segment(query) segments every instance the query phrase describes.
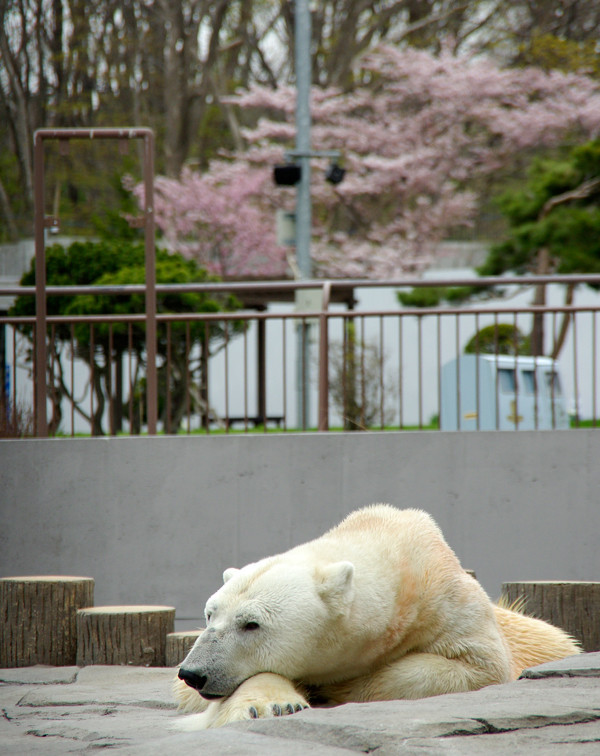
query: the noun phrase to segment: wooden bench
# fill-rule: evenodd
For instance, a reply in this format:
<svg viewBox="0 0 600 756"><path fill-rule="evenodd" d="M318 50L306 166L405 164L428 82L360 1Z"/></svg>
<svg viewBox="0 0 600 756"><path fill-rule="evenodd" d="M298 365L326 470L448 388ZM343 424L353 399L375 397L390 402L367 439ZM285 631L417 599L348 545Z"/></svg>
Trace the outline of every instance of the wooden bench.
<svg viewBox="0 0 600 756"><path fill-rule="evenodd" d="M265 417L263 416L231 416L222 418L222 421L227 428L235 424L247 424L256 427L260 425L264 425L266 419L266 423L275 423L279 429L284 420L284 416L270 416Z"/></svg>

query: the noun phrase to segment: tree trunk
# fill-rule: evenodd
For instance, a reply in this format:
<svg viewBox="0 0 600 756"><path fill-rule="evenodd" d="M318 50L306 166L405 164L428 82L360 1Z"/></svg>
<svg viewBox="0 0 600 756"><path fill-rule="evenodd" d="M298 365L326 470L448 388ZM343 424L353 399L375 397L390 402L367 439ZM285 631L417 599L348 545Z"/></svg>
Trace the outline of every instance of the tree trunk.
<svg viewBox="0 0 600 756"><path fill-rule="evenodd" d="M553 347L552 354L552 359L557 359L565 342L570 322L571 314L564 311L558 336ZM569 307L573 303L575 284L568 284L565 296L565 305Z"/></svg>
<svg viewBox="0 0 600 756"><path fill-rule="evenodd" d="M166 606L103 606L79 610L77 614L77 666L85 666L94 664L148 666L165 666L166 658L166 636L174 631L175 608Z"/></svg>
<svg viewBox="0 0 600 756"><path fill-rule="evenodd" d="M561 628L581 642L584 652L600 651L600 624L598 620L600 613L600 582L552 581L537 581L535 582L518 582L504 583L502 592L509 604L521 599L525 600L524 612L547 621L556 626Z"/></svg>
<svg viewBox="0 0 600 756"><path fill-rule="evenodd" d="M544 313L535 313L533 317L533 325L531 335L531 353L535 356L542 356L544 353ZM547 275L549 271L549 252L547 248L541 248L538 252L536 275ZM534 297L532 304L541 306L546 304L546 284L541 284L536 287Z"/></svg>
<svg viewBox="0 0 600 756"><path fill-rule="evenodd" d="M76 664L77 643L76 618L78 609L93 605L94 579L86 577L58 576L0 577L0 619L2 631L0 635L0 668L32 666L38 664L68 666Z"/></svg>
<svg viewBox="0 0 600 756"><path fill-rule="evenodd" d="M168 633L166 641L166 667L179 666L187 655L197 639L203 631L201 630Z"/></svg>
<svg viewBox="0 0 600 756"><path fill-rule="evenodd" d="M1 179L0 180L0 210L5 221L8 239L10 241L14 241L18 240L19 236L16 220L12 208L10 200Z"/></svg>

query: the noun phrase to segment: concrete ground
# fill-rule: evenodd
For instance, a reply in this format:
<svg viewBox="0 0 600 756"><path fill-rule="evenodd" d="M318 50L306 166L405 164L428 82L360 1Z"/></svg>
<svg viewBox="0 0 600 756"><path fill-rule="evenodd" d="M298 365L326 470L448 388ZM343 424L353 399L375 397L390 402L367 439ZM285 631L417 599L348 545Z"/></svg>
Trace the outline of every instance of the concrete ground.
<svg viewBox="0 0 600 756"><path fill-rule="evenodd" d="M485 688L479 691L419 700L346 705L328 709L313 709L282 718L250 721L204 732L178 733L170 729L177 716L170 692L174 669L127 667L36 667L0 670L0 752L3 756L85 754L107 747L126 756L178 756L183 753L252 756L306 756L333 756L376 752L378 756L402 754L438 755L513 754L600 755L600 651L529 669L517 682Z"/></svg>

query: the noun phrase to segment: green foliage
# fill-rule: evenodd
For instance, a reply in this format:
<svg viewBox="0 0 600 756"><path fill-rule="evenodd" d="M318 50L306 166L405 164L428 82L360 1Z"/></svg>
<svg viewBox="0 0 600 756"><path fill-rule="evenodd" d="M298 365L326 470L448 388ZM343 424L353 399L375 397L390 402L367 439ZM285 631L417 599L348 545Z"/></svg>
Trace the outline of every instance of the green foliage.
<svg viewBox="0 0 600 756"><path fill-rule="evenodd" d="M548 250L551 271L564 274L600 272L600 139L574 148L564 160L537 160L532 165L526 185L520 190L507 192L499 198L498 204L511 225L508 238L492 248L486 261L478 270L479 275L497 275L509 270L518 273L537 271L537 256L541 249Z"/></svg>
<svg viewBox="0 0 600 756"><path fill-rule="evenodd" d="M545 70L560 70L566 72L573 72L584 71L597 76L600 75L600 63L597 52L595 39L579 40L558 37L551 34L535 34L521 46L519 57L521 64L529 66L536 66Z"/></svg>
<svg viewBox="0 0 600 756"><path fill-rule="evenodd" d="M423 308L436 307L443 301L454 304L459 304L467 300L477 292L477 287L422 287L414 288L408 292L397 291L397 296L400 303L406 307Z"/></svg>
<svg viewBox="0 0 600 756"><path fill-rule="evenodd" d="M72 333L70 323L53 327L48 360L59 367L58 371L48 368L53 383L55 430L59 424L61 415L60 402L64 396L77 405L70 388L60 379L63 372L61 357L68 354L72 337L76 357L88 363L94 382L97 408L92 421L94 434L102 434L103 409L111 396L114 409L113 428L120 429L123 418L121 388L114 386L107 366L120 362L125 352L130 349L136 354L138 367L143 364L145 347L145 326L143 322L106 324L100 321L92 329L88 323L76 323ZM66 249L55 244L46 250L47 285L77 285L120 286L145 283L145 249L142 243L124 239L116 241L76 242ZM202 345L201 369L205 371L211 343L224 341L225 333L223 324L195 320L190 322L173 322L168 326L159 323L157 331L157 354L163 358L159 370L159 406L165 426L177 430L186 400L186 388L191 385L192 352L198 344ZM145 295L126 293L122 295L49 296L47 300L47 314L68 316L87 315L132 315L145 313ZM201 292L157 294L158 313L211 313L237 310L240 305L234 297ZM218 281L193 261L162 250L156 250L156 281L165 284L206 283ZM11 315L23 316L35 314L35 297L19 296L11 309ZM138 373L134 382L132 399L139 405L144 378ZM21 285L35 285L35 260L21 279ZM242 330L242 322L232 321L227 329L229 339ZM32 341L32 326L21 326L22 332ZM167 391L170 399L170 418L165 417ZM169 373L167 377L167 351L169 355ZM78 406L78 412L85 416L85 410Z"/></svg>
<svg viewBox="0 0 600 756"><path fill-rule="evenodd" d="M493 325L487 326L479 330L470 340L465 347L465 353L484 353L514 355L526 355L531 354L531 340L521 332L519 328L507 323L500 323Z"/></svg>

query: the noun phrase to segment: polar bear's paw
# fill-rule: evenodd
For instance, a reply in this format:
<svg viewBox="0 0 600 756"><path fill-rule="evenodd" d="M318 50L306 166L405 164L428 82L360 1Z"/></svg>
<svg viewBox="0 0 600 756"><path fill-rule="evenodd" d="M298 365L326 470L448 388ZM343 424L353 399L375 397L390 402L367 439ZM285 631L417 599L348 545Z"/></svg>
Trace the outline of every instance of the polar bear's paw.
<svg viewBox="0 0 600 756"><path fill-rule="evenodd" d="M290 681L283 677L269 673L262 673L245 681L231 696L219 703L219 710L207 727L218 727L233 722L261 718L268 718L284 716L296 713L310 707L307 701Z"/></svg>

